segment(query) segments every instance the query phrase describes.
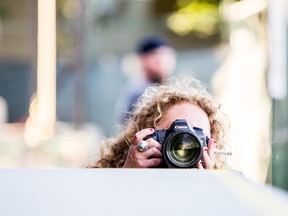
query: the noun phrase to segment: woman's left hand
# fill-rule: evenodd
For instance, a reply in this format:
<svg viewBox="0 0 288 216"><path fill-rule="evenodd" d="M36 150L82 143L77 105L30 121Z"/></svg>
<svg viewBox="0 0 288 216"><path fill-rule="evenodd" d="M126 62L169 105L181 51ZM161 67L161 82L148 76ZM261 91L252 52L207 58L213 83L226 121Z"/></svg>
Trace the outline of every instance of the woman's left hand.
<svg viewBox="0 0 288 216"><path fill-rule="evenodd" d="M218 146L213 138L209 139L208 148L206 147L203 148L203 158L206 166L205 169L214 169L216 165L216 160L214 151L217 147ZM204 169L202 163L201 159L197 164L197 168L200 169Z"/></svg>

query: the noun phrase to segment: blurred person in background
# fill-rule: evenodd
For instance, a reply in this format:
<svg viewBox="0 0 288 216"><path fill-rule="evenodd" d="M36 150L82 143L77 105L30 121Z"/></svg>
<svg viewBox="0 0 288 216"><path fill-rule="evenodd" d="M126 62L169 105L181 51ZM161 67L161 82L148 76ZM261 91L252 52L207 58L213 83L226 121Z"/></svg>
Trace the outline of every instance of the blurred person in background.
<svg viewBox="0 0 288 216"><path fill-rule="evenodd" d="M218 167L223 167L225 161L222 160L216 151L225 147L223 138L224 136L224 117L219 107L205 87L200 81L192 77L183 77L179 78L170 78L159 84L150 85L145 91L136 105L131 117L127 121L125 127L122 127L116 137L108 140L104 144L100 153L100 158L89 166L89 168L139 168L162 167L169 167L167 161L164 162L163 156L166 151L163 151L164 145L160 144L159 139L155 138L155 131L164 130L168 133L176 119L180 119L189 123L193 129L203 132L202 136L207 138L206 146L202 141L203 147L198 156L197 160L193 161L193 166L186 168L186 159L190 160L196 150L196 146L186 133L181 134L180 139L171 139L174 146L174 141L183 147L182 149L173 149L175 158L180 164L175 166L181 167L183 163L185 168L212 169ZM195 149L184 148L186 146L194 145ZM183 124L173 127L183 129ZM147 146L142 148L142 142ZM154 136L148 139L149 134Z"/></svg>
<svg viewBox="0 0 288 216"><path fill-rule="evenodd" d="M162 80L171 76L175 68L176 64L176 55L174 49L170 45L167 39L162 36L158 35L149 35L140 41L137 47L137 55L139 59L141 70L141 76L136 79L130 80L126 85L117 102L116 107L116 114L120 123L125 123L127 119L131 114L134 109L135 105L147 86L154 83L161 83Z"/></svg>

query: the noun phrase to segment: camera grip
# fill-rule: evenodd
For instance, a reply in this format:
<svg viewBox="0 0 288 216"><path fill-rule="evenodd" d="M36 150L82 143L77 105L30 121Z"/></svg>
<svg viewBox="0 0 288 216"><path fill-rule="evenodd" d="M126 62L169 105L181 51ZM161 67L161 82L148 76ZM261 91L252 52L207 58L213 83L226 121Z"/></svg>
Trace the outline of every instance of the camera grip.
<svg viewBox="0 0 288 216"><path fill-rule="evenodd" d="M152 138L156 140L157 140L157 134L155 131L154 133L147 136L142 139L144 140L148 140L146 139Z"/></svg>

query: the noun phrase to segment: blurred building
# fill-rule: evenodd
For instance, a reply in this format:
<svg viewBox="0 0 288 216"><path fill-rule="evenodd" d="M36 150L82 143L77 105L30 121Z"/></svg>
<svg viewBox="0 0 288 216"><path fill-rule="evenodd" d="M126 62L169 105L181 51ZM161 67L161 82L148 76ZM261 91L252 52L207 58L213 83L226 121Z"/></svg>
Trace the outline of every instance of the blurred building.
<svg viewBox="0 0 288 216"><path fill-rule="evenodd" d="M72 161L83 160L74 155L80 149L93 145L85 151L95 151L99 145L100 134L107 136L113 135L115 120L115 103L124 82L139 71L129 65L134 64L133 57L137 41L149 32L165 34L171 41L178 53L178 65L176 73L191 73L209 83L211 75L220 64L225 55L226 47L216 46L220 43L218 1L203 4L177 1L170 1L168 5L166 1L129 1L115 0L95 1L91 0L81 1L60 0L56 1L57 28L57 77L56 112L57 120L55 130L48 125L44 132L40 126L35 113L39 112L38 100L35 96L37 89L37 48L37 36L38 32L37 21L42 14L38 10L40 1L34 0L24 0L20 2L15 0L3 0L0 4L0 62L1 76L0 94L6 101L8 108L8 115L6 128L2 130L2 141L0 147L0 158L4 167L58 166L75 165ZM203 27L200 21L204 19L210 21L209 27ZM62 137L63 133L72 135L71 140ZM82 143L81 137L88 139L89 143ZM191 10L198 13L191 17ZM211 64L205 64L208 58ZM202 12L197 11L200 5ZM47 59L52 54L47 53ZM66 142L73 142L69 146ZM77 136L78 131L82 135ZM55 157L61 157L55 161ZM85 136L84 130L88 131Z"/></svg>

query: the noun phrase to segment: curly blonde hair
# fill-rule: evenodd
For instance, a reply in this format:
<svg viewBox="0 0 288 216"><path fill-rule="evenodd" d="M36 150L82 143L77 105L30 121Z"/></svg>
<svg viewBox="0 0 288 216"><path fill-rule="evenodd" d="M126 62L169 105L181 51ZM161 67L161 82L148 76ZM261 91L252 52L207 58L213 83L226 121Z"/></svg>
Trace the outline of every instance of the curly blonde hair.
<svg viewBox="0 0 288 216"><path fill-rule="evenodd" d="M205 111L209 119L211 131L211 135L219 145L220 149L224 147L224 129L222 120L220 117L220 105L215 102L212 98L211 95L203 83L193 77L189 77L185 76L180 78L171 78L164 81L160 84L152 85L146 88L145 92L141 97L136 105L133 113L116 137L116 138L107 140L102 147L100 153L100 159L93 164L88 166L90 168L118 168L123 167L128 153L128 150L131 145L135 134L139 131L145 128L153 128L157 129L159 124L169 109L174 105L186 102L198 105L200 107Z"/></svg>

